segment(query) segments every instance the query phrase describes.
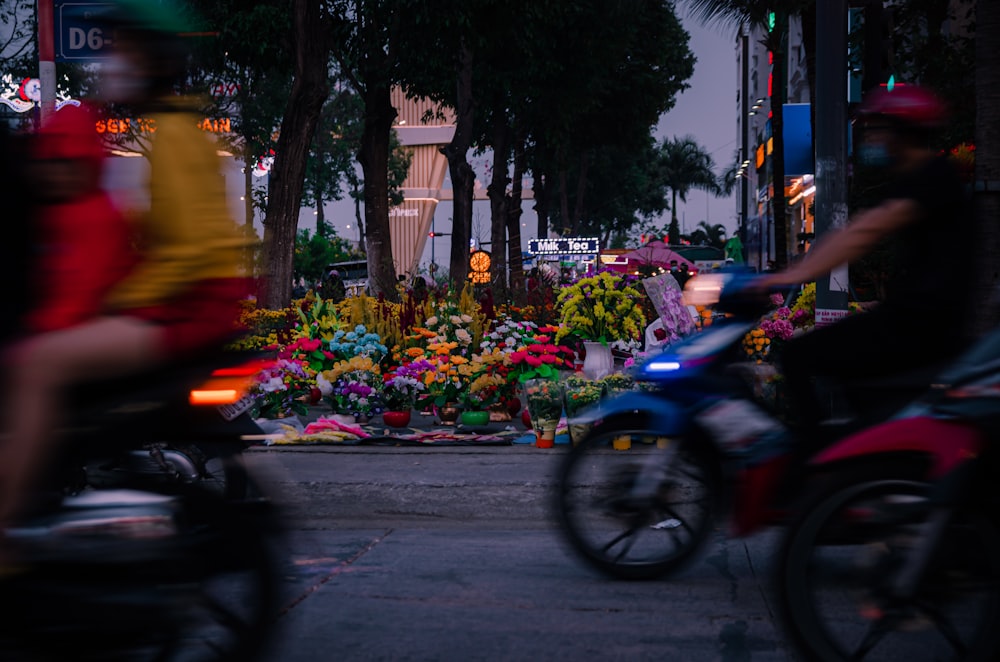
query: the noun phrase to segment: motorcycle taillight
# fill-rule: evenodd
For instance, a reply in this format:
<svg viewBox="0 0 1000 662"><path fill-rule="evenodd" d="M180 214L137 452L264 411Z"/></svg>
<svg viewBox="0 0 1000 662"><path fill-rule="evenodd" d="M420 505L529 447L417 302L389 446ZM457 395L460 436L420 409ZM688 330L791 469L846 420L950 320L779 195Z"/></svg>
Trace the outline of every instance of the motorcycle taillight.
<svg viewBox="0 0 1000 662"><path fill-rule="evenodd" d="M255 377L260 371L271 365L271 361L253 360L239 365L214 370L209 378L202 384L190 391L189 396L189 403L196 406L215 406L232 405L237 403L246 396L252 385Z"/></svg>

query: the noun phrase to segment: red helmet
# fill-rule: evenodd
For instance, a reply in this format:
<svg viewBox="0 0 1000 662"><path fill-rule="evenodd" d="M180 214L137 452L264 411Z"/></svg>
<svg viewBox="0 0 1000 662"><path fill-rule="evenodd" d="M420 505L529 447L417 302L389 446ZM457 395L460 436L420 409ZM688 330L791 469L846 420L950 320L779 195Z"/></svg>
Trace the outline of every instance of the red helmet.
<svg viewBox="0 0 1000 662"><path fill-rule="evenodd" d="M947 114L946 106L938 97L925 88L909 85L897 85L890 91L885 88L876 88L867 94L859 110L860 118L884 117L915 128L928 129L938 128L944 124Z"/></svg>

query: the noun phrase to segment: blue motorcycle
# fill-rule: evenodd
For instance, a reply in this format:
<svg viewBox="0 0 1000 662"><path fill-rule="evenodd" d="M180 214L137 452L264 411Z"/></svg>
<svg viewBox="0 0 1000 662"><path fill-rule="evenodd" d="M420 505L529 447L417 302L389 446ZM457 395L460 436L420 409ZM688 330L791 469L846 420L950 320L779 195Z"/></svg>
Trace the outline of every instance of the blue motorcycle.
<svg viewBox="0 0 1000 662"><path fill-rule="evenodd" d="M633 375L643 389L603 400L583 420L594 425L592 431L566 454L558 473L555 513L570 547L591 566L615 578L648 579L674 573L695 557L718 523L727 516L734 536L745 536L786 519L789 502L800 489L801 468L810 456L803 449L823 446L820 439L801 444L777 412L754 388L754 365L742 359L742 341L771 306L767 295L748 294L753 276L734 272L697 276L686 286L685 297L695 303L712 304L727 316L646 360ZM925 391L936 371L932 368L882 381L842 385L853 415L825 429L824 439L832 441L898 411Z"/></svg>

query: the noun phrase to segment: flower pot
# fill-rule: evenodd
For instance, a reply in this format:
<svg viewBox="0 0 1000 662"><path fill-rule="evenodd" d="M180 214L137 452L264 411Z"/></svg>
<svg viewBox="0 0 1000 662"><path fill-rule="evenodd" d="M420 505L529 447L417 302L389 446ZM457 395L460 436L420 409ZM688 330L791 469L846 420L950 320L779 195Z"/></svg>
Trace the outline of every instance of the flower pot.
<svg viewBox="0 0 1000 662"><path fill-rule="evenodd" d="M511 416L515 415L521 410L522 404L519 398L514 397L507 400L505 404L508 412Z"/></svg>
<svg viewBox="0 0 1000 662"><path fill-rule="evenodd" d="M614 369L613 357L610 346L597 342L592 342L588 341L584 342L585 352L585 356L583 366L583 371L586 376L593 380L598 380L612 373Z"/></svg>
<svg viewBox="0 0 1000 662"><path fill-rule="evenodd" d="M503 422L512 420L512 416L509 412L506 405L503 403L499 403L491 406L488 409L489 417L489 421L494 422Z"/></svg>
<svg viewBox="0 0 1000 662"><path fill-rule="evenodd" d="M483 426L488 424L490 420L490 412L486 411L463 411L461 414L461 421L464 425L471 426Z"/></svg>
<svg viewBox="0 0 1000 662"><path fill-rule="evenodd" d="M615 437L612 441L612 445L614 450L629 450L631 446L632 439L630 435L622 435L624 436Z"/></svg>
<svg viewBox="0 0 1000 662"><path fill-rule="evenodd" d="M540 432L536 432L536 444L535 444L537 448L554 448L554 436L549 437L544 436L544 434Z"/></svg>
<svg viewBox="0 0 1000 662"><path fill-rule="evenodd" d="M457 421L461 412L456 403L446 403L444 406L437 408L437 413L441 423L445 425L454 425Z"/></svg>
<svg viewBox="0 0 1000 662"><path fill-rule="evenodd" d="M529 410L526 409L522 411L521 418L523 424L528 430L533 428L530 414Z"/></svg>
<svg viewBox="0 0 1000 662"><path fill-rule="evenodd" d="M589 433L593 427L592 423L576 424L572 423L568 425L568 430L572 444L575 445L579 444Z"/></svg>
<svg viewBox="0 0 1000 662"><path fill-rule="evenodd" d="M411 413L410 409L405 411L387 411L382 414L385 425L396 428L406 427L410 423L411 417Z"/></svg>

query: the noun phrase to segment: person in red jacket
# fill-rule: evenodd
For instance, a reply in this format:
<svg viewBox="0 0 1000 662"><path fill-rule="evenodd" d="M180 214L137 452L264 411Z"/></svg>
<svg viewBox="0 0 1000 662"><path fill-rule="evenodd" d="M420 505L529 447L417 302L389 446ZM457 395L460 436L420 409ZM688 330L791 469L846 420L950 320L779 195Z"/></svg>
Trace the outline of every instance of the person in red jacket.
<svg viewBox="0 0 1000 662"><path fill-rule="evenodd" d="M75 326L95 317L101 312L105 298L114 285L127 275L135 262L129 223L118 210L101 184L105 154L95 129L95 116L89 107L66 106L56 113L36 137L28 166L29 175L36 182L40 244L35 280L38 296L25 321L26 331L33 334L46 333Z"/></svg>

